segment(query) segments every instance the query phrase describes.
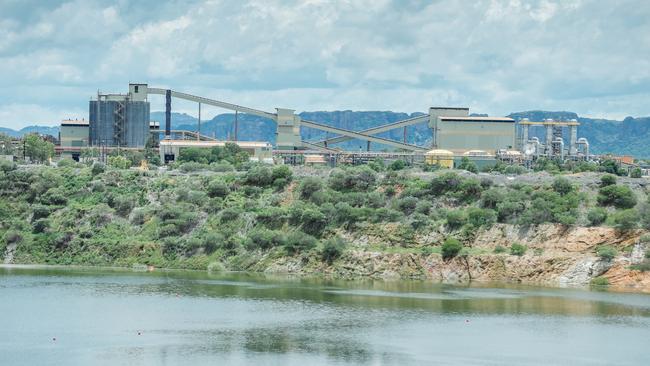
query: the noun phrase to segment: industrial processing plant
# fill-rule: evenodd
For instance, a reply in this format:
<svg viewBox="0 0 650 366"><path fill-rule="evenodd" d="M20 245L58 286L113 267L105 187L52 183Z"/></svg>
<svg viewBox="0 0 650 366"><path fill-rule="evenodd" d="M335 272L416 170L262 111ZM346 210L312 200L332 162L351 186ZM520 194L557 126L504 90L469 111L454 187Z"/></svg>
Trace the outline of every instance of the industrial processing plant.
<svg viewBox="0 0 650 366"><path fill-rule="evenodd" d="M159 149L162 162L169 163L175 161L181 150L188 147L203 148L222 146L227 142L201 133L199 121L196 131L173 130L171 124L173 99L180 99L197 103L200 121L201 105L217 107L241 114L249 114L267 119L275 123L275 147L268 141L229 141L248 151L255 160L274 162L337 161L362 162L377 158L398 159L414 162L444 161L446 167L448 159L457 160L464 158L489 164L501 160L517 163L533 160L543 156L560 159L589 159L589 145L586 139L577 137L578 121L531 121L524 119L517 121L507 117L472 116L468 107L430 107L426 114L360 131L335 127L331 124L304 119L292 109L279 107L270 112L162 88L156 88L143 84L130 84L127 94L99 94L89 102L89 121L62 121L60 152L78 160L81 148L100 147L106 149L143 149L147 144ZM430 144L426 146L407 143L406 127L426 123L431 135ZM165 121L150 121L150 95L164 96ZM366 151L347 151L337 147L341 143L353 139L366 141ZM302 129L313 129L328 132L328 138L316 141L303 139ZM381 133L404 128L404 141L377 136ZM545 140L531 135L531 128L546 128ZM568 144L564 140L564 130L568 130ZM239 128L248 129L244 122Z"/></svg>

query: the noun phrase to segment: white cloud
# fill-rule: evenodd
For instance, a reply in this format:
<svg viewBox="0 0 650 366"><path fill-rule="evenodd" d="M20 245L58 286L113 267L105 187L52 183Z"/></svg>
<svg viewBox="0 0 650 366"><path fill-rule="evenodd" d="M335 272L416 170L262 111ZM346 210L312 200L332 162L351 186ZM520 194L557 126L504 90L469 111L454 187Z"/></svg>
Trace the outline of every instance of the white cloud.
<svg viewBox="0 0 650 366"><path fill-rule="evenodd" d="M0 11L0 98L5 105L29 105L21 119L30 119L36 94L41 110L78 110L84 118L87 98L95 90L124 92L129 81L143 81L193 93L213 96L254 107L289 106L299 110L352 109L390 109L409 112L425 110L430 104L464 104L479 112L501 114L528 109L574 110L579 113L610 115L649 115L650 105L643 101L650 92L650 35L650 3L631 0L609 3L596 0L476 1L453 0L434 2L373 0L361 1L287 1L273 0L168 2L122 1L112 3L76 0L33 11L31 16ZM65 92L49 101L39 96L44 88L74 87L87 93L79 97ZM20 84L20 94L11 90Z"/></svg>

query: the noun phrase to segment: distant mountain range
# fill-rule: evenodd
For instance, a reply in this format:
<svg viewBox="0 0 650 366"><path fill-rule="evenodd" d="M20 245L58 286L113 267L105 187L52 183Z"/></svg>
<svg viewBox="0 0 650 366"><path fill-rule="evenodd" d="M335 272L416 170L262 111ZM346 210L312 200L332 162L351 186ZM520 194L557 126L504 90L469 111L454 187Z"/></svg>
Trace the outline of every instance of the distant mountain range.
<svg viewBox="0 0 650 366"><path fill-rule="evenodd" d="M574 119L579 120L578 137L586 137L590 141L591 152L599 154L610 153L618 155L632 155L639 158L650 158L650 117L635 118L628 117L621 121L615 120L584 118L572 112L528 111L513 113L508 116L516 120L527 118L533 121L538 121L550 118L557 120L567 120ZM421 115L419 112L410 114L387 111L347 111L321 111L300 113L301 118L346 129L361 130ZM274 124L271 120L251 115L239 114L238 119L238 140L275 142L275 131ZM201 133L220 139L234 139L234 128L235 114L228 113L219 115L201 123ZM424 122L423 124L407 127L407 143L427 146L431 144L431 133ZM6 128L0 128L0 132L16 137L33 132L58 136L59 127L29 126L17 131ZM194 117L186 114L172 113L172 129L196 130L198 120ZM325 132L311 129L303 129L303 139L317 141L333 136ZM401 128L380 134L378 136L403 141L404 132ZM337 146L353 150L365 148L365 141L351 140ZM151 120L159 121L163 129L165 119L164 112L151 112ZM544 137L543 128L531 128L531 136ZM374 150L385 147L373 144Z"/></svg>

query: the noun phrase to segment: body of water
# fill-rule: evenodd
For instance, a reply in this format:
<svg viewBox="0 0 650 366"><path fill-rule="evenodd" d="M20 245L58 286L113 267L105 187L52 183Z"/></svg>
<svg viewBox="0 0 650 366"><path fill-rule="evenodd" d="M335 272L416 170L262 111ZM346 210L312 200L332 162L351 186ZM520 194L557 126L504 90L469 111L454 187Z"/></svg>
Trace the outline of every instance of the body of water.
<svg viewBox="0 0 650 366"><path fill-rule="evenodd" d="M0 365L322 365L650 365L650 295L514 286L452 286L420 281L339 281L234 273L212 274L179 271L142 273L104 269L1 267L0 272Z"/></svg>

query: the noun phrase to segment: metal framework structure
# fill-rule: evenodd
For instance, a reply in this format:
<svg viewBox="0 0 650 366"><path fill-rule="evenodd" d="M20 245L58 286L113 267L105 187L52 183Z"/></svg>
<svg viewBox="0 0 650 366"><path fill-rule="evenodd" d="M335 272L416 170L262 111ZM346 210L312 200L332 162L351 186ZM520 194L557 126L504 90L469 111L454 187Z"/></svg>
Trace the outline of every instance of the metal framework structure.
<svg viewBox="0 0 650 366"><path fill-rule="evenodd" d="M171 98L176 98L230 110L236 113L244 113L270 119L278 125L278 145L286 144L278 148L297 150L307 148L328 152L339 151L329 147L329 145L353 139L357 139L381 144L408 151L421 152L428 150L428 148L376 136L376 134L387 131L429 121L430 115L424 115L362 131L356 131L339 128L307 120L303 120L291 109L276 108L277 112L273 113L243 106L162 88L149 87L145 84L136 84L140 88L136 89L141 98L146 98L147 94L162 95L166 97L166 112L165 135L169 136L171 132ZM326 140L315 142L303 141L300 135L301 128L311 128L335 134L338 136Z"/></svg>

